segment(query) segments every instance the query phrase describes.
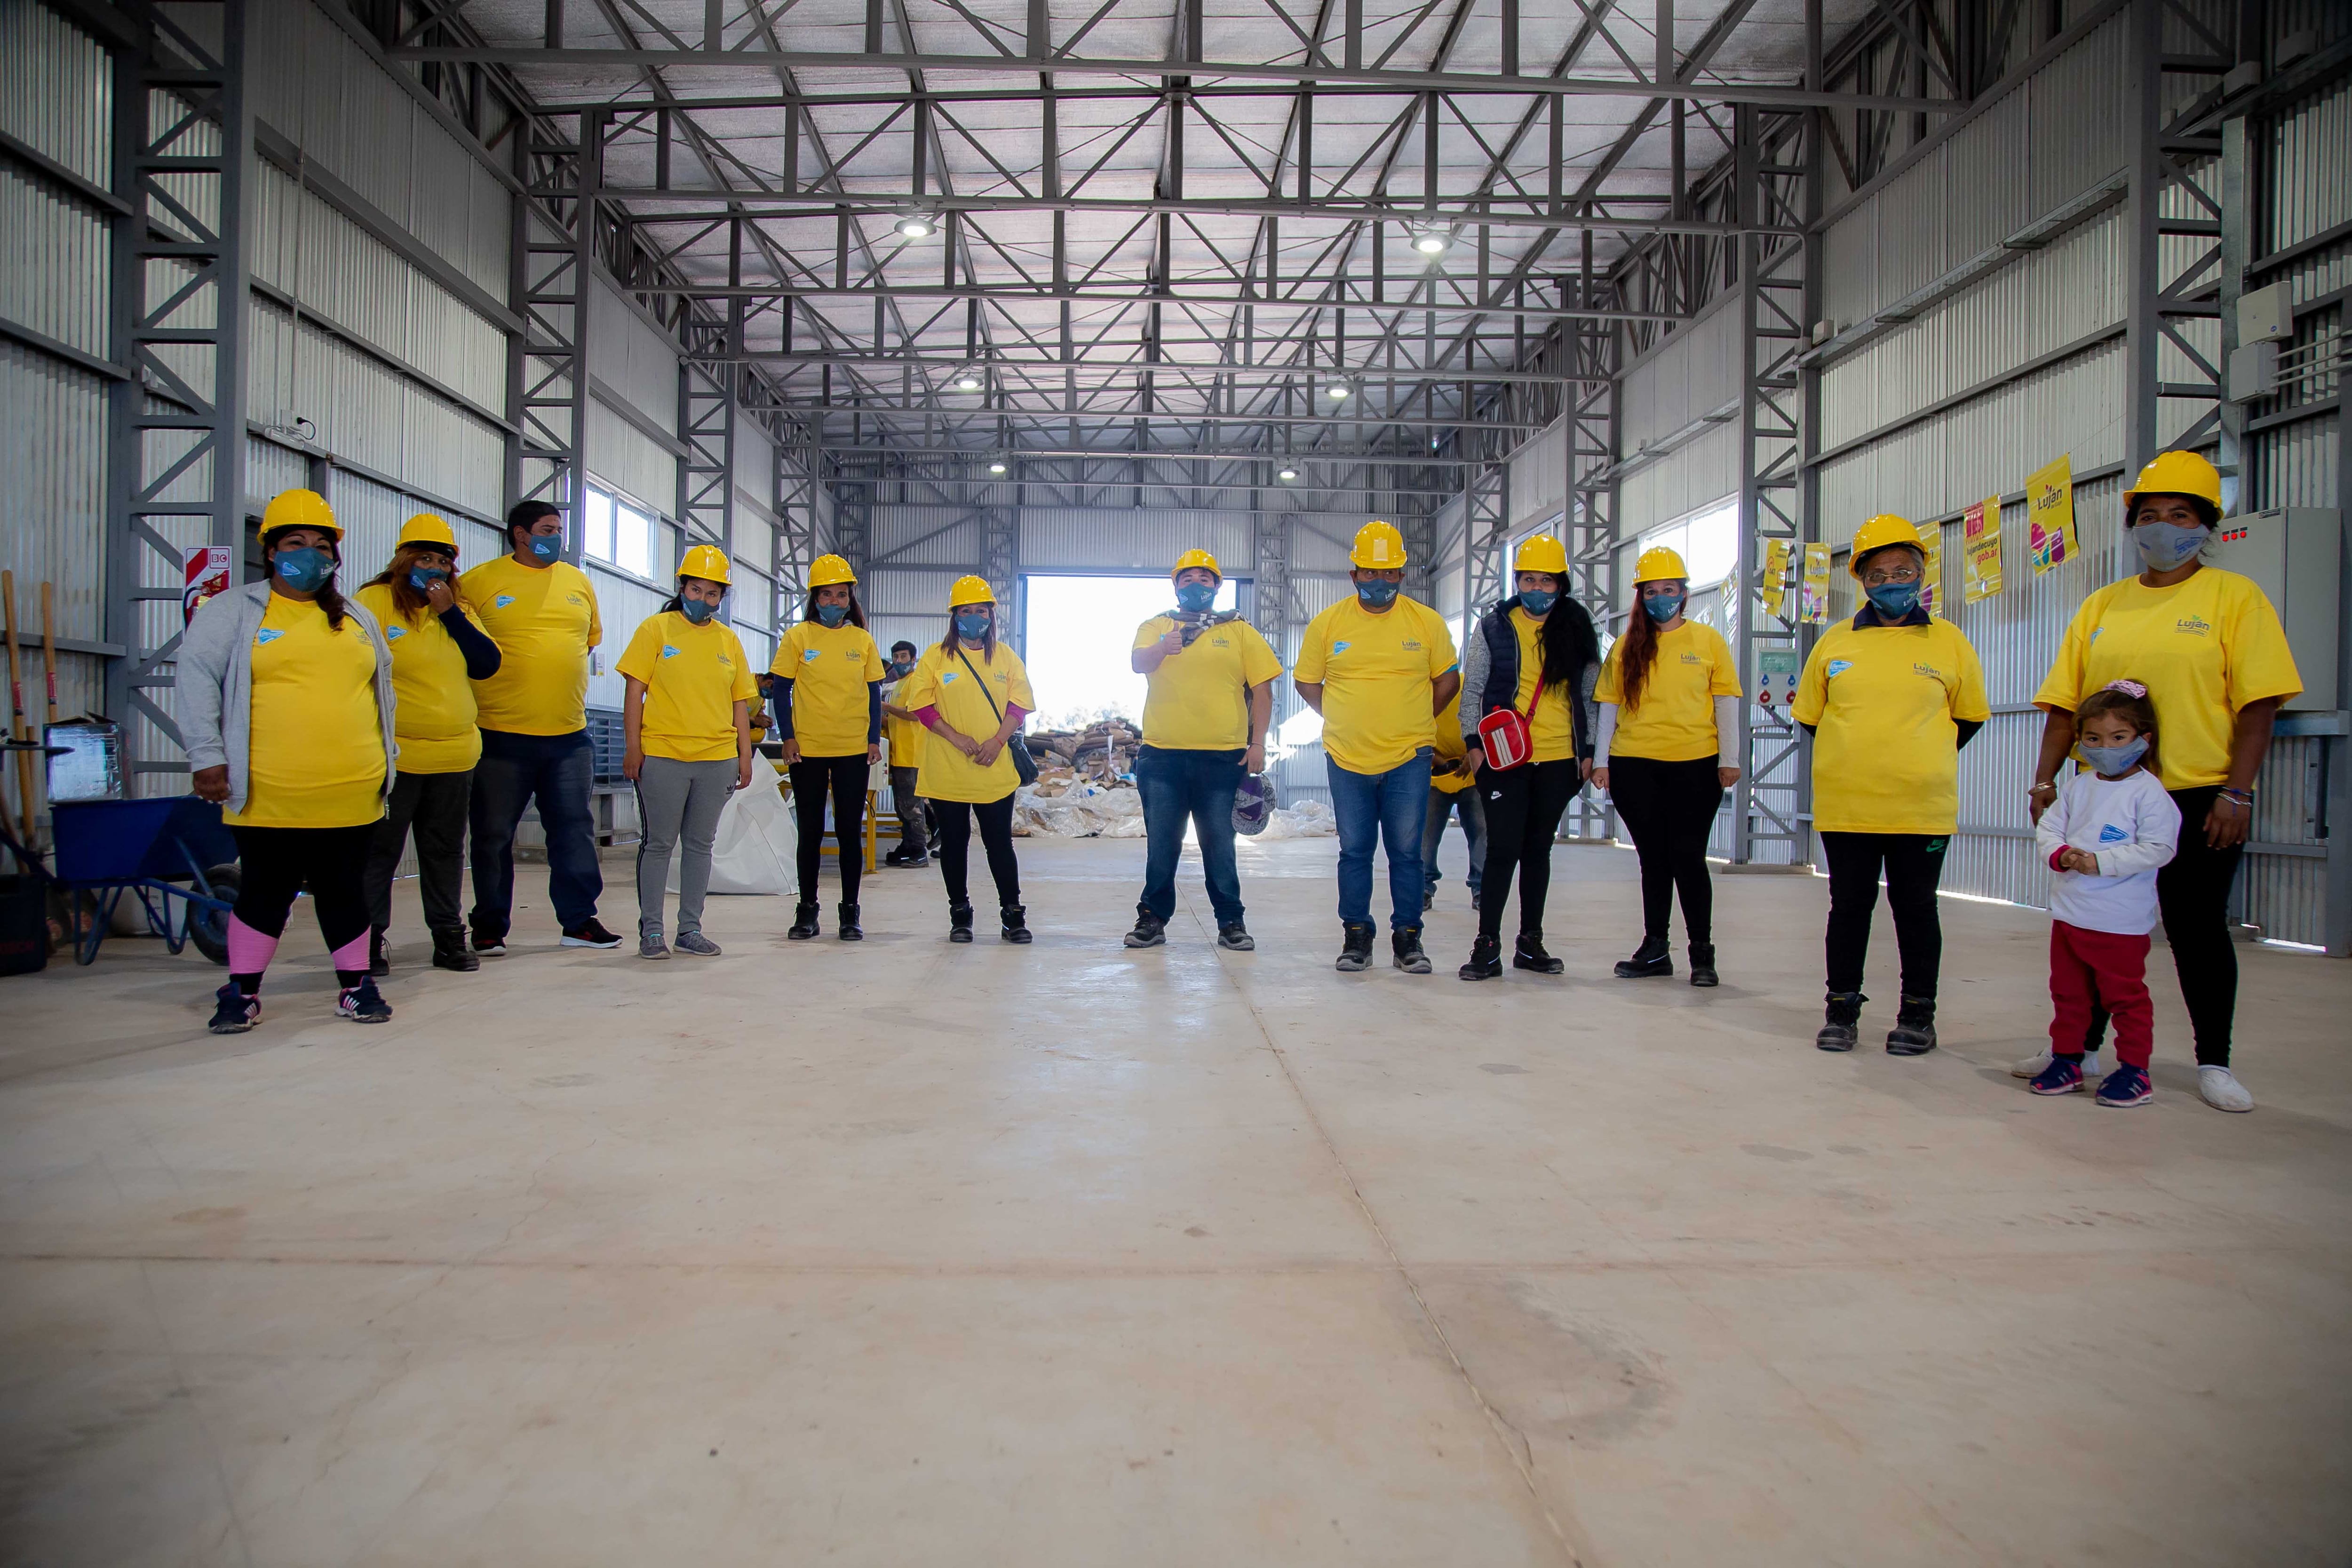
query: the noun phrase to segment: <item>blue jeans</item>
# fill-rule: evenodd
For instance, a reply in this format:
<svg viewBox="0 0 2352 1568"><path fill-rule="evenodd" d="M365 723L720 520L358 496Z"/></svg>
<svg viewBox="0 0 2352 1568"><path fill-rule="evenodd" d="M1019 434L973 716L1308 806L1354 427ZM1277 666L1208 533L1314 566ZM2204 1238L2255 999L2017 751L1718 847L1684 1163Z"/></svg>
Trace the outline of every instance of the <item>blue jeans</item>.
<svg viewBox="0 0 2352 1568"><path fill-rule="evenodd" d="M1424 886L1421 852L1430 785L1433 749L1425 746L1406 763L1380 774L1356 773L1326 758L1339 838L1339 914L1349 924L1373 923L1370 907L1372 886L1371 861L1376 842L1384 845L1391 902L1391 931L1420 929Z"/></svg>
<svg viewBox="0 0 2352 1568"><path fill-rule="evenodd" d="M1164 923L1175 909L1175 878L1188 817L1195 826L1206 889L1220 929L1243 923L1232 816L1242 772L1243 750L1171 750L1144 746L1139 750L1134 771L1143 809L1148 839L1147 868L1141 907Z"/></svg>
<svg viewBox="0 0 2352 1568"><path fill-rule="evenodd" d="M572 930L594 918L602 884L591 809L593 756L584 730L569 735L541 736L484 730L482 756L475 771L469 814L474 902L468 921L476 934L503 938L510 926L514 876L512 842L525 806L535 799L546 842L551 898L562 930Z"/></svg>
<svg viewBox="0 0 2352 1568"><path fill-rule="evenodd" d="M1480 790L1475 786L1450 794L1433 787L1429 794L1423 847L1425 892L1433 894L1442 878L1436 857L1448 819L1458 811L1466 842L1467 857L1466 885L1475 897L1482 889L1486 841L1486 820Z"/></svg>

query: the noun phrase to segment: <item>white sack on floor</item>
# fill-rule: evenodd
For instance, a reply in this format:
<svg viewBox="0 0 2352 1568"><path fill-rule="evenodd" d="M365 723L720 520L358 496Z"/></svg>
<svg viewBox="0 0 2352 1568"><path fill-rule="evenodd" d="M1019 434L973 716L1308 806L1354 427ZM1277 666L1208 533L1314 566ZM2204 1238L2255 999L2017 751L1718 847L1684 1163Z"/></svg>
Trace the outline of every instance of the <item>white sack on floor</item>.
<svg viewBox="0 0 2352 1568"><path fill-rule="evenodd" d="M1076 784L1061 795L1039 795L1034 786L1024 786L1016 793L1014 818L1016 831L1025 829L1031 836L1128 837L1145 837L1139 794L1132 788L1107 788L1090 784Z"/></svg>
<svg viewBox="0 0 2352 1568"><path fill-rule="evenodd" d="M709 892L718 895L783 896L794 892L796 833L792 813L780 795L774 765L764 758L754 758L752 787L731 793L722 811L715 835ZM679 850L673 849L668 883L669 892L678 890Z"/></svg>
<svg viewBox="0 0 2352 1568"><path fill-rule="evenodd" d="M1262 839L1289 839L1337 836L1336 821L1328 806L1312 798L1301 802L1296 808L1278 808L1269 813L1266 826L1257 837Z"/></svg>

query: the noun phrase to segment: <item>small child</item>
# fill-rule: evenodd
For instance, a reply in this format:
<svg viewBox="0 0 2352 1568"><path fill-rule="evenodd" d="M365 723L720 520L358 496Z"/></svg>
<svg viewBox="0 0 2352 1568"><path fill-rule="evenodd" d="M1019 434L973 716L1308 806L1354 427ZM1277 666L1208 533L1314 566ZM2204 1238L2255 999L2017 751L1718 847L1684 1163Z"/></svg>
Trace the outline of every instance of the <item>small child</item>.
<svg viewBox="0 0 2352 1568"><path fill-rule="evenodd" d="M2118 1108L2146 1104L2152 1097L2148 1070L2153 1043L2153 1008L2143 973L2158 910L2157 872L2175 857L2180 814L2152 770L2157 721L2144 685L2119 679L2091 694L2076 710L2077 751L2095 772L2077 767L2039 821L2036 845L2053 870L2050 987L2053 1006L2051 1063L2030 1084L2036 1095L2061 1095L2085 1089L2083 1047L2095 1003L2113 1016L2119 1066L2097 1086L2096 1103Z"/></svg>

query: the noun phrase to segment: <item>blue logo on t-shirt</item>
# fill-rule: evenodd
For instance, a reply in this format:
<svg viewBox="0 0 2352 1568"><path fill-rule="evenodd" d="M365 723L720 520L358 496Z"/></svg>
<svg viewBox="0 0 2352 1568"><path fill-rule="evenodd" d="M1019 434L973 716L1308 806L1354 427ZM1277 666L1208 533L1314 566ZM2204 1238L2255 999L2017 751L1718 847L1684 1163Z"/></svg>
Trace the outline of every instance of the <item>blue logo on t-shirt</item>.
<svg viewBox="0 0 2352 1568"><path fill-rule="evenodd" d="M1341 640L1334 643L1330 650L1331 654L1335 656L1347 650L1351 645L1349 641Z"/></svg>
<svg viewBox="0 0 2352 1568"><path fill-rule="evenodd" d="M671 658L677 656L679 650L674 646L666 644L662 647L660 657L664 659Z"/></svg>
<svg viewBox="0 0 2352 1568"><path fill-rule="evenodd" d="M2126 842L2130 838L2128 833L2118 825L2109 824L2103 826L2099 835L2099 841L2103 844L2111 844Z"/></svg>
<svg viewBox="0 0 2352 1568"><path fill-rule="evenodd" d="M951 684L960 678L958 672L941 672L940 679L941 685Z"/></svg>
<svg viewBox="0 0 2352 1568"><path fill-rule="evenodd" d="M803 662L813 663L817 661L821 656L820 650L814 648L805 649L803 655Z"/></svg>
<svg viewBox="0 0 2352 1568"><path fill-rule="evenodd" d="M406 628L396 626L385 627L385 636L387 642L395 641L407 635Z"/></svg>
<svg viewBox="0 0 2352 1568"><path fill-rule="evenodd" d="M1828 662L1825 672L1825 679L1833 679L1853 668L1852 661L1833 658Z"/></svg>
<svg viewBox="0 0 2352 1568"><path fill-rule="evenodd" d="M515 601L514 595L502 594L494 597L494 607L504 608L511 605Z"/></svg>
<svg viewBox="0 0 2352 1568"><path fill-rule="evenodd" d="M257 634L257 642L265 645L274 641L285 635L282 630L274 628L264 628Z"/></svg>

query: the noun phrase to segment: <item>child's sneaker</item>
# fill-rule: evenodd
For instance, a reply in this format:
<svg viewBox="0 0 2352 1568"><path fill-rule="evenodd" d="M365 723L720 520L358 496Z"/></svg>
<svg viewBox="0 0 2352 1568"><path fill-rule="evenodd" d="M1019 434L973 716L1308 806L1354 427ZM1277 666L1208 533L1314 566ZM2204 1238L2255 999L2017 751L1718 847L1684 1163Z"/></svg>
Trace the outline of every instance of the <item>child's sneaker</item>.
<svg viewBox="0 0 2352 1568"><path fill-rule="evenodd" d="M379 992L372 977L363 977L358 985L343 989L340 994L338 1005L339 1016L358 1023L372 1024L388 1021L394 1013Z"/></svg>
<svg viewBox="0 0 2352 1568"><path fill-rule="evenodd" d="M2152 1088L2147 1072L2143 1068L2123 1063L2101 1081L2095 1096L2096 1104L2113 1107L2131 1107L2147 1103L2152 1098Z"/></svg>
<svg viewBox="0 0 2352 1568"><path fill-rule="evenodd" d="M216 1009L208 1025L211 1033L223 1035L246 1032L254 1026L260 1016L261 1007L258 996L244 994L233 981L223 985L216 993Z"/></svg>
<svg viewBox="0 0 2352 1568"><path fill-rule="evenodd" d="M2053 1096L2080 1092L2085 1088L2084 1078L2080 1058L2053 1056L2048 1064L2030 1083L2030 1091L2036 1095Z"/></svg>

